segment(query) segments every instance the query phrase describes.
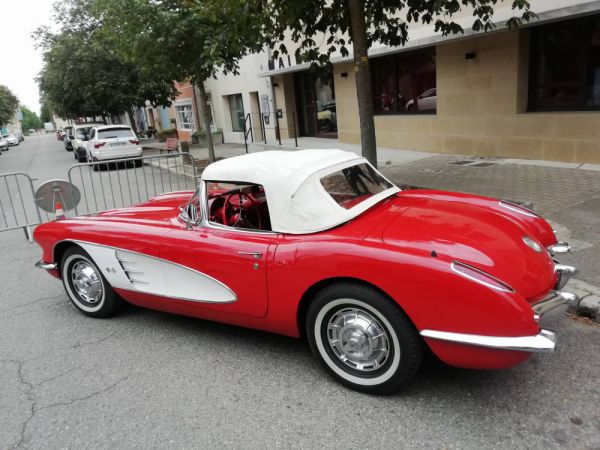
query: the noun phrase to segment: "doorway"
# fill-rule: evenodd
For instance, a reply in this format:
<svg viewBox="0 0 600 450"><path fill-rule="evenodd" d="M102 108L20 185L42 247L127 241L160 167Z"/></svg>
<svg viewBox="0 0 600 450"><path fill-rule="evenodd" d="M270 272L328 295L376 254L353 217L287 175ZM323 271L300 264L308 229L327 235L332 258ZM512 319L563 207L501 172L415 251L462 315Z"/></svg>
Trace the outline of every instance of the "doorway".
<svg viewBox="0 0 600 450"><path fill-rule="evenodd" d="M311 71L299 72L294 75L294 79L295 93L298 117L299 136L311 136L327 138L338 138L335 92L333 77L331 67Z"/></svg>

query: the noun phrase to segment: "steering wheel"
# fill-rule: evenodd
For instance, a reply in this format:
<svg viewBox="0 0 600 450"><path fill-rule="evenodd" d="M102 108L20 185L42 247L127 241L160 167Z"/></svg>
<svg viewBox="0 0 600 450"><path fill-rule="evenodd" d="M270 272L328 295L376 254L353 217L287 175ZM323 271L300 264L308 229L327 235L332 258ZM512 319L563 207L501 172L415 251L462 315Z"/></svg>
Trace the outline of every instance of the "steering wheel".
<svg viewBox="0 0 600 450"><path fill-rule="evenodd" d="M251 196L242 192L236 192L226 196L221 211L221 218L223 224L233 227L239 226L244 228L253 227L260 229L262 228L261 216L258 209L256 200ZM245 214L250 210L254 215L255 221L251 221ZM238 196L238 204L236 205L232 202L232 198ZM250 203L245 208L244 205L246 202Z"/></svg>

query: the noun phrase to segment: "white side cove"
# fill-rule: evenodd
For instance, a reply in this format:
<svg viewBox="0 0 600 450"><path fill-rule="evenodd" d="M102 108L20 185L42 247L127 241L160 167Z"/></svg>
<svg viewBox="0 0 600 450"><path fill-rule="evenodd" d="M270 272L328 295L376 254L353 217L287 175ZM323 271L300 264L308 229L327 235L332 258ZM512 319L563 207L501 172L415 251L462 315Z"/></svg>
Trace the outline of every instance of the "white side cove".
<svg viewBox="0 0 600 450"><path fill-rule="evenodd" d="M216 303L231 303L237 300L235 293L224 284L205 274L172 262L134 252L106 246L81 242L77 242L92 258L107 280L113 287L173 298L197 302Z"/></svg>

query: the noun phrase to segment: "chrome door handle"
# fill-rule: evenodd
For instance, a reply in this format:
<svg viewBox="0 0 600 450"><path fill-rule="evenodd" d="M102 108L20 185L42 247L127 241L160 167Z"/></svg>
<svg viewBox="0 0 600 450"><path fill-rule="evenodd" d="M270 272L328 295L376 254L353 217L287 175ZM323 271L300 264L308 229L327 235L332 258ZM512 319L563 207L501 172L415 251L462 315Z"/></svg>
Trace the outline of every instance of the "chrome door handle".
<svg viewBox="0 0 600 450"><path fill-rule="evenodd" d="M256 259L258 259L262 257L262 252L248 252L238 251L238 254L243 255L253 256Z"/></svg>

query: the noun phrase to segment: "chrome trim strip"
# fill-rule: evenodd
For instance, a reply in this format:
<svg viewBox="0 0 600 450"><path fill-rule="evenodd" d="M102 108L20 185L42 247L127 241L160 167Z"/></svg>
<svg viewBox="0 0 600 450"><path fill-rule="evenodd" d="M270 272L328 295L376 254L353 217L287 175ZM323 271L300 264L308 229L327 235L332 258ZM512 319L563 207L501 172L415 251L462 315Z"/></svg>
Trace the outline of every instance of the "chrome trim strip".
<svg viewBox="0 0 600 450"><path fill-rule="evenodd" d="M54 270L58 268L58 265L55 263L46 263L42 261L39 261L35 263L35 267L42 269L49 270Z"/></svg>
<svg viewBox="0 0 600 450"><path fill-rule="evenodd" d="M537 335L512 337L488 336L439 331L433 330L424 330L420 333L423 337L438 340L501 350L505 350L529 352L553 352L556 345L556 334L552 331L541 329Z"/></svg>
<svg viewBox="0 0 600 450"><path fill-rule="evenodd" d="M495 290L503 292L514 293L515 291L511 286L488 273L474 267L468 264L458 261L451 261L451 270L457 274L463 277L480 284ZM485 281L475 278L456 269L456 265L461 265L469 269L477 272L496 281L501 285L507 288L499 287L485 282Z"/></svg>
<svg viewBox="0 0 600 450"><path fill-rule="evenodd" d="M546 296L537 302L531 305L532 308L535 314L541 316L549 311L558 307L564 304L568 304L573 306L577 306L579 299L577 295L567 292L554 291L550 291Z"/></svg>
<svg viewBox="0 0 600 450"><path fill-rule="evenodd" d="M539 218L540 216L520 205L509 202L502 200L498 202L500 206L512 211L515 212L531 217Z"/></svg>
<svg viewBox="0 0 600 450"><path fill-rule="evenodd" d="M557 253L567 253L571 251L571 249L570 245L566 242L556 242L558 243L552 245L548 247L547 248L551 255L553 255Z"/></svg>

